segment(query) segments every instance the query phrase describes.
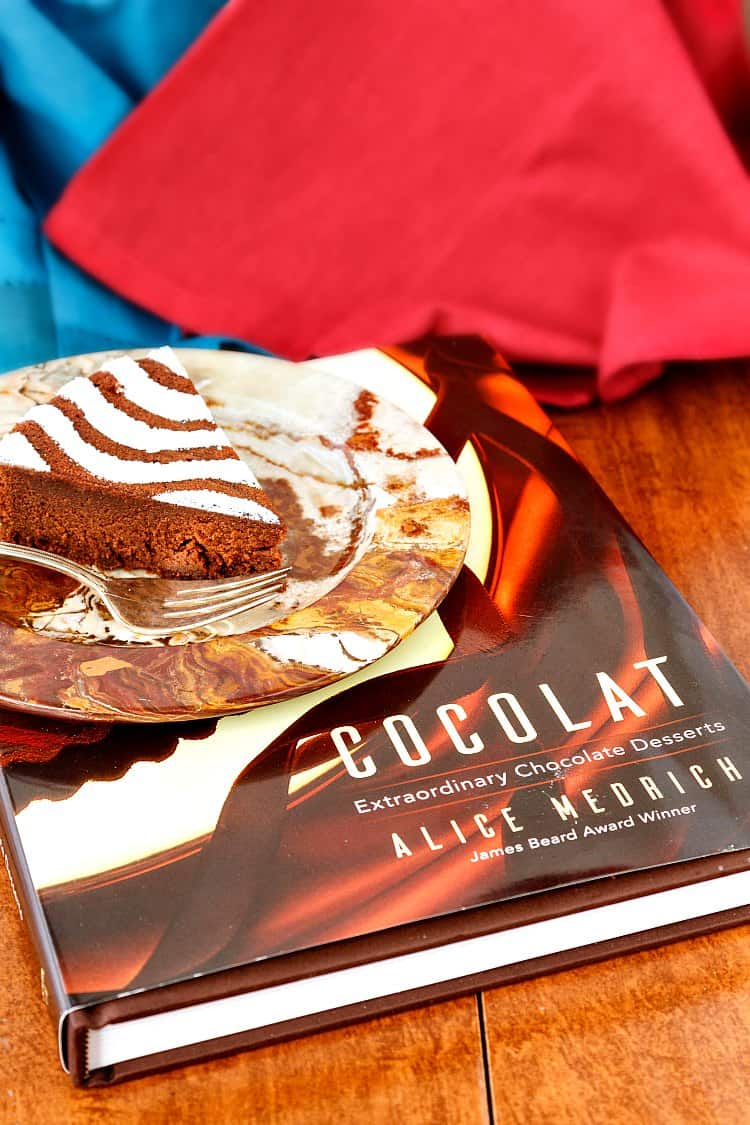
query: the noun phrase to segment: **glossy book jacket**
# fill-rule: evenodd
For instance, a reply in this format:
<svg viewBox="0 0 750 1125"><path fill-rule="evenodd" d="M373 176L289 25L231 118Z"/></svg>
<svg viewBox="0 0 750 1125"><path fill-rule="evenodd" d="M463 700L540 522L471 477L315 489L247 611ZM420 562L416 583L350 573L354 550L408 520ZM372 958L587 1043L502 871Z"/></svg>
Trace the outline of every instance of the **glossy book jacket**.
<svg viewBox="0 0 750 1125"><path fill-rule="evenodd" d="M317 361L409 409L457 460L471 500L472 534L464 569L438 610L390 654L351 678L244 715L151 726L45 720L7 711L0 718L4 847L22 910L41 954L44 990L59 1028L63 1061L79 1082L102 1082L475 987L477 976L457 971L434 989L415 989L367 1006L335 997L316 1018L207 1040L98 1072L87 1069L85 1037L90 1026L297 979L546 917L747 869L750 844L750 692L730 662L501 358L479 339L455 338ZM398 612L399 592L383 573L383 618ZM488 979L505 979L555 966L543 957ZM736 911L699 919L702 929L738 920ZM579 960L611 951L595 942Z"/></svg>

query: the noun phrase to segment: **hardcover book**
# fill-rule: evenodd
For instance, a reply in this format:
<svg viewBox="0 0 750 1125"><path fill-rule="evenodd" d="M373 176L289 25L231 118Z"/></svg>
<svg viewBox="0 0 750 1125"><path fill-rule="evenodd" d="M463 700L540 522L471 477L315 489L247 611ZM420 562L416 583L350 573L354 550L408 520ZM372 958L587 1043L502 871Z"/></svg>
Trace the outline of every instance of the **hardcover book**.
<svg viewBox="0 0 750 1125"><path fill-rule="evenodd" d="M73 723L7 711L0 716L0 805L5 858L18 903L41 960L42 991L57 1029L61 1062L78 1085L98 1085L737 923L750 915L750 693L738 673L530 396L490 347L475 339L447 339L311 362L398 403L429 429L458 464L470 499L472 531L464 568L439 608L387 656L334 684L239 715L171 724ZM381 626L399 601L391 590Z"/></svg>

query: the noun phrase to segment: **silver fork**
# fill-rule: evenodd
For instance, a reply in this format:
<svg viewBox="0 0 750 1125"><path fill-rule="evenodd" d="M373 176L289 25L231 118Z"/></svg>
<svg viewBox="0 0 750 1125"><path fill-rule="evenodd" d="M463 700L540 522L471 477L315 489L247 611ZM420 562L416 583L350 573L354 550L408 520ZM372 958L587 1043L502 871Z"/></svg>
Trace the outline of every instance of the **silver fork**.
<svg viewBox="0 0 750 1125"><path fill-rule="evenodd" d="M148 637L164 637L225 619L270 603L284 588L291 568L287 566L263 573L244 577L213 580L176 580L147 577L120 577L112 576L44 550L0 541L0 556L27 562L59 572L80 581L98 596L115 619L134 632Z"/></svg>

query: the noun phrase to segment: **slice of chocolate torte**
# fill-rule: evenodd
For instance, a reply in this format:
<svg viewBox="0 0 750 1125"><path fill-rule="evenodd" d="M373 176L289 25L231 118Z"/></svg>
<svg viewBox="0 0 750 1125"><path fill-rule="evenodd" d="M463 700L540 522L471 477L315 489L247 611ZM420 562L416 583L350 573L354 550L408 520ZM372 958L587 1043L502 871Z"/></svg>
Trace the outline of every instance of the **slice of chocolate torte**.
<svg viewBox="0 0 750 1125"><path fill-rule="evenodd" d="M170 578L208 578L247 574L279 567L284 526L247 464L237 455L173 351L162 347L137 362L126 355L107 362L93 376L72 378L48 403L34 406L0 442L0 537L7 541L39 547L104 570L144 570Z"/></svg>

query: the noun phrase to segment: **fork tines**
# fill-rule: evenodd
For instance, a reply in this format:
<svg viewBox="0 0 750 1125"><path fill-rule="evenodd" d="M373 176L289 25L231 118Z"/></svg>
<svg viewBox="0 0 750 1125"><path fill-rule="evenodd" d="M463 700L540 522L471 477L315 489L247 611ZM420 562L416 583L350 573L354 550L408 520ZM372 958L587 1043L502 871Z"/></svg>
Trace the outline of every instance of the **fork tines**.
<svg viewBox="0 0 750 1125"><path fill-rule="evenodd" d="M185 583L184 588L175 591L163 602L165 611L173 609L181 614L193 612L201 612L214 606L218 608L238 602L244 602L252 600L252 604L260 604L259 599L268 600L283 588L292 567L287 566L248 577L232 579L221 579L201 584L195 582ZM167 617L177 615L167 613Z"/></svg>

